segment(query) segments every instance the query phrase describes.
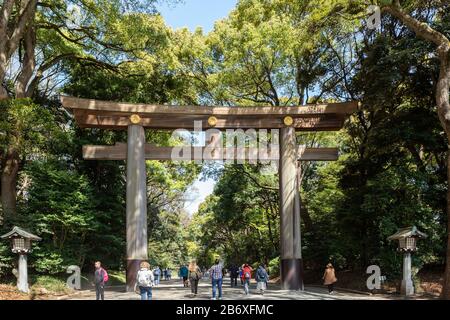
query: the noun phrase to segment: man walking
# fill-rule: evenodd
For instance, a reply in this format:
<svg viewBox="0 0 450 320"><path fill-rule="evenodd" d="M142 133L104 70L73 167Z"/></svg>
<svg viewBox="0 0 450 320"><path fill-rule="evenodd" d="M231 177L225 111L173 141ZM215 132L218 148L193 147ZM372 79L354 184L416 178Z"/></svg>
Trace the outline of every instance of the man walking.
<svg viewBox="0 0 450 320"><path fill-rule="evenodd" d="M210 276L211 274L212 286L212 300L216 300L216 286L218 290L218 299L221 300L222 298L222 293L223 273L223 267L222 263L220 263L219 259L216 259L215 263L209 270Z"/></svg>
<svg viewBox="0 0 450 320"><path fill-rule="evenodd" d="M105 283L107 280L108 276L105 270L101 267L101 262L96 260L95 265L94 281L96 293L96 300L104 300L104 289Z"/></svg>
<svg viewBox="0 0 450 320"><path fill-rule="evenodd" d="M258 269L257 269L255 278L257 282L257 291L258 289L263 296L265 291L266 290L268 281L269 281L269 277L264 265L265 264L261 264Z"/></svg>

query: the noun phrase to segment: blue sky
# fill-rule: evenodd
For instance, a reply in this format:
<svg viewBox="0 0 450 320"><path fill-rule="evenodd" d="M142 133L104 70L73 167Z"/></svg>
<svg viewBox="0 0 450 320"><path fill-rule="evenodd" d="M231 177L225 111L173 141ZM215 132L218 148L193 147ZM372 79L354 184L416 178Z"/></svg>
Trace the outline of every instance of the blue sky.
<svg viewBox="0 0 450 320"><path fill-rule="evenodd" d="M215 185L215 181L211 180L204 181L200 181L199 178L191 187L187 193L187 197L188 199L185 204L185 208L187 212L191 215L197 211L199 206L206 198L206 197L212 193Z"/></svg>
<svg viewBox="0 0 450 320"><path fill-rule="evenodd" d="M156 7L168 25L175 29L186 27L193 32L197 27L201 26L206 34L213 29L215 21L227 17L231 10L235 7L237 0L186 0L175 5L169 5L163 2ZM198 206L204 201L206 197L212 193L216 181L209 180L205 181L197 180L191 187L187 194L188 199L185 204L185 208L191 215L198 210Z"/></svg>
<svg viewBox="0 0 450 320"><path fill-rule="evenodd" d="M237 0L183 0L182 2L174 5L163 2L156 7L164 18L167 24L175 29L183 27L188 27L189 30L194 31L200 25L206 33L212 30L215 22L216 21L227 16L230 11L235 7Z"/></svg>

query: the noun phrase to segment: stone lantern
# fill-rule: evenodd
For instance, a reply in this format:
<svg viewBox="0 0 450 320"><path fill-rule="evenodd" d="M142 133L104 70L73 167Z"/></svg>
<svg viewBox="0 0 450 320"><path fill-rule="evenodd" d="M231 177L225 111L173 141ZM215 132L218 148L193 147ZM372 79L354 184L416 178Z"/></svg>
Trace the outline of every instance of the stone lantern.
<svg viewBox="0 0 450 320"><path fill-rule="evenodd" d="M27 293L29 292L28 282L27 261L27 255L31 250L31 245L32 241L40 241L41 238L26 231L16 226L9 232L1 236L2 239L10 239L12 247L12 252L19 254L19 260L18 267L19 271L17 284L19 291Z"/></svg>
<svg viewBox="0 0 450 320"><path fill-rule="evenodd" d="M411 253L417 251L417 239L422 238L427 238L427 235L425 233L421 232L414 226L401 229L396 233L388 238L389 241L398 240L399 244L398 251L402 252L404 253L403 268L403 279L401 285L401 294L407 296L414 294L414 288L412 280L411 265Z"/></svg>

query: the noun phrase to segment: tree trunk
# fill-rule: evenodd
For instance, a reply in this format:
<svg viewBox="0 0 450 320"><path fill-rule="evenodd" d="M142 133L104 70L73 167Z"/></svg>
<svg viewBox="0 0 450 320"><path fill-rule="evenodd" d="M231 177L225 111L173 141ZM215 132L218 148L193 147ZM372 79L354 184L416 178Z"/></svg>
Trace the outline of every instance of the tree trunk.
<svg viewBox="0 0 450 320"><path fill-rule="evenodd" d="M8 98L7 90L3 87L3 83L5 79L7 64L9 60L7 56L8 48L8 36L7 31L10 18L13 8L14 4L14 0L4 0L0 12L0 99L4 99Z"/></svg>
<svg viewBox="0 0 450 320"><path fill-rule="evenodd" d="M14 148L8 151L6 155L2 173L1 174L1 202L4 216L13 215L16 213L16 194L17 176L19 169L19 154Z"/></svg>
<svg viewBox="0 0 450 320"><path fill-rule="evenodd" d="M35 57L36 34L35 32L34 25L30 24L24 37L23 42L25 52L23 58L22 67L20 72L17 78L16 83L15 90L16 98L22 98L31 97L27 95L34 93L31 90L27 90L28 86L36 68Z"/></svg>
<svg viewBox="0 0 450 320"><path fill-rule="evenodd" d="M450 299L450 187L448 187L447 192L447 242L446 257L444 277L444 281L442 293L442 298L446 299ZM447 153L447 185L450 186L450 147Z"/></svg>
<svg viewBox="0 0 450 320"><path fill-rule="evenodd" d="M7 66L11 58L19 46L21 40L24 36L28 26L32 25L34 22L34 18L37 8L38 0L22 0L18 9L17 18L13 20L13 11L16 1L12 0L4 0L0 12L0 99L8 98L7 90L3 87L3 83L5 80Z"/></svg>
<svg viewBox="0 0 450 320"><path fill-rule="evenodd" d="M449 99L450 77L450 44L445 48L441 48L440 57L441 64L440 69L440 74L436 90L436 98L439 117L447 135L447 142L449 146L447 154L447 206L446 210L447 216L447 241L446 260L444 276L444 284L442 294L442 298L450 300L450 103Z"/></svg>

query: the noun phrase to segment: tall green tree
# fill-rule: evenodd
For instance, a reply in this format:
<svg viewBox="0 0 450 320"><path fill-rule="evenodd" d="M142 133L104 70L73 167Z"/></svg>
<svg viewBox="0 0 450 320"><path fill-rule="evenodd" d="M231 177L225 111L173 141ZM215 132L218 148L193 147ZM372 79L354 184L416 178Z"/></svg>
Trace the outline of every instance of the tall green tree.
<svg viewBox="0 0 450 320"><path fill-rule="evenodd" d="M450 76L450 41L448 29L445 26L448 19L449 5L448 1L435 0L425 1L409 1L393 0L371 1L358 1L322 0L317 7L316 13L313 17L312 21L313 25L322 25L325 23L334 23L341 20L343 16L359 19L367 16L366 12L369 5L376 4L384 12L397 19L419 38L433 45L433 49L430 49L430 53L434 54L439 62L439 69L438 76L433 80L434 86L434 95L437 112L442 127L446 135L447 140L450 140L449 127L449 115L450 105L449 98ZM450 236L447 236L447 256L445 274L443 297L450 299ZM447 200L447 220L450 224L450 200ZM447 168L450 168L450 150L448 153ZM447 172L447 185L450 185L450 172ZM447 186L447 199L450 199L450 188ZM446 230L450 230L450 225L448 225Z"/></svg>
<svg viewBox="0 0 450 320"><path fill-rule="evenodd" d="M141 51L144 44L148 47L162 42L160 31L163 24L156 14L149 15L146 13L155 13L154 1L124 1L120 0L110 1L71 1L3 0L0 9L0 99L19 98L34 98L38 96L55 94L54 89L65 80L64 63L71 62L80 65L89 65L118 72L118 65L137 56L142 57ZM16 185L20 159L24 155L19 153L19 149L10 144L0 155L2 188L1 204L5 213L15 213ZM150 36L144 36L147 31Z"/></svg>

